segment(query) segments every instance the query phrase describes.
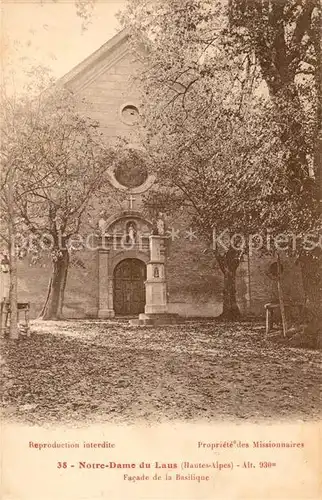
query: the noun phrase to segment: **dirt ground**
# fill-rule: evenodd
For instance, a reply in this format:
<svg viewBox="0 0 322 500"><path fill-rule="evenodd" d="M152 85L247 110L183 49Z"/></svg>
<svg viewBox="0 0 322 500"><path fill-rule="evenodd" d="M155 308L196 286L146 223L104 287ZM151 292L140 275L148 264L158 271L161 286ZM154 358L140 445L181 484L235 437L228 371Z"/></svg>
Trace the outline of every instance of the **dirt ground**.
<svg viewBox="0 0 322 500"><path fill-rule="evenodd" d="M278 345L270 339L264 340L264 325L253 323L238 323L230 324L213 321L190 321L180 325L142 329L128 326L128 322L98 321L67 321L63 322L33 322L31 337L15 341L1 339L2 345L3 419L41 425L60 423L81 424L95 422L108 422L129 423L141 421L153 423L172 420L181 421L240 421L315 420L321 416L321 352Z"/></svg>

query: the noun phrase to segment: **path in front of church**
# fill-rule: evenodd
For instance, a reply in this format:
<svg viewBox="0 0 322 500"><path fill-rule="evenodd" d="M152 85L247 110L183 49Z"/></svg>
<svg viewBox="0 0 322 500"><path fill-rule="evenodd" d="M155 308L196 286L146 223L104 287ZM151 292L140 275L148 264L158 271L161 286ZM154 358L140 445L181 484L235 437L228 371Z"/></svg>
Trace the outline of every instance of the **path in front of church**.
<svg viewBox="0 0 322 500"><path fill-rule="evenodd" d="M273 337L265 341L263 323L244 323L226 324L217 320L188 321L180 325L142 329L129 327L127 321L92 321L34 322L32 326L33 334L30 338L13 343L2 340L2 371L4 383L3 419L39 424L54 423L114 422L118 423L178 421L252 421L293 419L308 420L319 418L320 402L318 388L321 375L321 352L283 347L273 342Z"/></svg>

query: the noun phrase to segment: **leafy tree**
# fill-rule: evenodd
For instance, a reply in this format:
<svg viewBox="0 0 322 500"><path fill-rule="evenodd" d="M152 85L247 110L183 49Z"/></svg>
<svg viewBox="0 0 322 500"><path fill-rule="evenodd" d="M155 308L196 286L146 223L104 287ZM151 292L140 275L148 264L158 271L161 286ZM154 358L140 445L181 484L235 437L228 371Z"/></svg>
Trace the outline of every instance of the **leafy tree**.
<svg viewBox="0 0 322 500"><path fill-rule="evenodd" d="M236 299L236 272L243 256L249 249L249 242L257 248L258 244L251 236L257 233L264 241L267 213L270 208L273 200L281 199L279 206L275 211L274 226L271 237L285 230L286 218L281 216L285 207L284 200L286 188L281 158L282 150L280 141L274 141L269 125L269 108L260 101L244 110L243 115L235 116L230 107L225 106L217 99L201 115L197 109L197 101L202 107L205 103L205 96L199 86L187 96L187 103L193 102L195 113L185 116L184 127L180 121L180 114L165 116L165 122L162 127L157 127L158 133L154 131L152 144L147 141L147 148L150 154L150 169L154 169L159 181L158 190L149 194L146 199L146 206L172 215L177 214L180 207L185 209L185 219L189 218L212 252L224 276L223 305L222 317L233 319L239 316L239 312ZM264 108L267 112L263 121Z"/></svg>
<svg viewBox="0 0 322 500"><path fill-rule="evenodd" d="M5 123L11 123L11 135L3 146L6 155L14 155L16 173L13 204L15 212L25 233L34 235L34 243L44 250L49 250L52 258L52 273L49 284L47 297L42 313L44 319L61 318L63 302L68 270L70 249L73 245L73 240L79 233L92 200L101 188L108 184L106 172L113 158L113 151L103 144L97 123L77 113L75 103L71 95L64 89L54 88L40 94L32 100L23 100L14 108L9 105Z"/></svg>
<svg viewBox="0 0 322 500"><path fill-rule="evenodd" d="M218 98L218 92L213 92L214 88L220 89L220 102L230 102L231 120L244 116L244 111L250 102L261 95L269 109L269 116L265 136L271 151L275 151L275 166L263 156L256 164L257 178L266 185L267 195L263 198L257 189L257 200L252 196L254 203L263 205L258 222L258 229L267 228L274 232L282 228L289 233L303 234L309 229L318 238L320 208L319 199L320 166L317 153L321 122L321 66L319 44L319 32L320 6L316 0L302 1L291 0L277 1L240 1L220 2L192 0L159 1L130 0L126 11L122 18L125 25L130 29L135 50L146 49L146 67L141 76L149 124L153 114L164 113L164 109L177 109L180 104L182 113L188 115L202 109L194 91L201 83L206 90L203 94L205 108ZM299 252L303 270L303 277L310 316L308 331L316 335L319 327L321 288L319 284L319 249L317 245L314 252ZM267 163L280 181L281 188L275 183L268 190ZM176 132L181 128L184 134L185 117L176 126ZM205 120L205 126L209 134L214 131ZM230 148L230 136L225 139L226 148ZM170 140L168 136L162 140L164 145ZM194 95L194 99L187 99L188 95Z"/></svg>
<svg viewBox="0 0 322 500"><path fill-rule="evenodd" d="M13 339L18 339L17 310L17 255L15 243L17 234L21 229L20 219L18 213L15 203L19 178L19 168L25 152L29 138L28 134L24 136L25 132L24 129L26 122L21 113L21 106L15 97L9 96L3 84L1 91L0 126L1 126L0 171L0 231L1 245L4 250L3 254L8 254L9 258L9 270L10 274L9 291L9 304L11 315L9 337Z"/></svg>
<svg viewBox="0 0 322 500"><path fill-rule="evenodd" d="M304 232L303 221L304 214L310 219L317 242L321 228L321 142L322 138L321 33L321 2L317 0L269 0L243 1L231 0L228 5L229 33L232 41L231 52L241 51L249 57L253 55L278 113L281 126L279 136L285 146L284 160L287 170L287 176L297 200L296 210L293 214L298 227L298 232ZM307 332L316 337L321 328L322 280L322 259L321 245L309 252L301 251L299 255L301 264L309 314ZM313 176L310 170L310 163L313 167Z"/></svg>
<svg viewBox="0 0 322 500"><path fill-rule="evenodd" d="M223 308L222 317L235 319L240 314L236 299L236 273L247 245L235 239L230 245L230 237L236 233L247 235L257 230L261 212L260 199L266 180L259 174L261 161L272 167L279 144L274 144L271 131L262 117L267 98L250 99L254 79L244 74L244 67L237 61L227 62L227 53L223 44L216 44L216 67L212 76L204 70L209 64L208 56L203 57L201 47L192 39L184 40L180 52L178 47L185 34L169 27L163 14L164 3L160 8L159 15L153 17L146 14L150 36L143 40L140 29L141 17L134 21L130 18L126 18L131 28L138 23L138 38L134 38L140 51L143 41L147 47L144 71L140 73L139 81L144 101L143 114L145 133L143 140L150 155L150 169L154 169L159 181L159 192L148 197L147 206L158 204L162 211L176 211L180 201L209 246L213 248L216 261L224 275ZM217 238L213 242L214 230ZM224 235L225 243L219 235Z"/></svg>
<svg viewBox="0 0 322 500"><path fill-rule="evenodd" d="M17 310L17 262L14 241L16 230L16 220L13 205L15 179L16 175L14 152L11 157L7 155L1 150L1 177L0 200L0 207L1 213L0 220L1 228L0 232L1 240L1 246L5 248L3 255L9 255L9 270L10 274L9 291L9 305L11 314L9 332L9 338L14 339L18 339ZM6 141L6 135L2 129L2 141Z"/></svg>
<svg viewBox="0 0 322 500"><path fill-rule="evenodd" d="M305 180L308 175L308 157L314 153L314 148L321 133L322 116L321 111L321 39L320 35L321 21L321 3L317 0L264 0L246 1L230 0L228 9L229 21L229 33L234 44L232 51L245 53L249 58L252 53L261 71L261 76L265 80L269 92L284 124L281 137L290 152L287 160L290 176L298 187L300 181L306 190ZM317 156L314 156L314 167L316 181L320 175L320 166ZM310 122L304 117L310 113Z"/></svg>
<svg viewBox="0 0 322 500"><path fill-rule="evenodd" d="M20 95L17 94L17 73L13 60L17 50L22 45L15 41L10 45L8 39L4 38L2 60L2 77L0 89L0 134L1 138L0 153L0 239L3 254L9 256L10 279L9 284L9 302L11 315L9 337L15 339L19 337L17 319L18 282L17 269L17 249L15 244L18 234L22 235L26 229L23 224L15 203L20 179L20 167L27 150L28 142L32 138L30 127L27 134L25 128L28 122L27 113L23 112L31 99L42 92L53 83L48 68L43 66L30 64L28 70L25 74L25 83ZM25 62L25 58L21 56L18 60L21 65Z"/></svg>

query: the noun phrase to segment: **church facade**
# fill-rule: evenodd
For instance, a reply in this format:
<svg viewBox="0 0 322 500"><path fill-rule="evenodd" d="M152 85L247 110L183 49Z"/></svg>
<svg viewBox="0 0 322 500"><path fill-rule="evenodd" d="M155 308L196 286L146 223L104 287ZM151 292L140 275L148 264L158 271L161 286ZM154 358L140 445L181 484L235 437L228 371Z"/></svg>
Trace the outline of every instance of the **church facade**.
<svg viewBox="0 0 322 500"><path fill-rule="evenodd" d="M167 311L185 316L218 316L222 310L223 276L213 257L205 251L205 244L189 226L184 214L180 214L164 228L162 220L158 221L159 253L155 266L151 255L151 243L152 223L145 214L142 202L143 196L152 188L155 178L144 169L143 153L138 142L138 119L140 112L140 97L132 78L140 66L140 61L135 59L129 48L126 32L121 32L114 37L60 80L60 84L70 90L77 99L80 111L98 122L103 138L109 143L121 137L126 138L127 144L124 156L127 160L109 168L109 180L113 190L94 215L96 219L99 233L91 248L77 253L70 268L65 296L65 315L71 317L112 318L116 316L135 316L147 310L147 302L167 304ZM247 255L239 267L237 278L237 294L239 307L243 313L263 314L263 305L272 299L273 286L264 271L270 259L252 259ZM48 262L48 274L43 267L36 274L31 267L20 270L20 296L34 302L34 315L38 312L45 294L50 270ZM300 280L294 277L294 268L286 266L285 280L286 294L297 294L301 287ZM152 293L162 294L155 301L148 290L150 281L159 283ZM292 285L288 286L288 271L292 278Z"/></svg>

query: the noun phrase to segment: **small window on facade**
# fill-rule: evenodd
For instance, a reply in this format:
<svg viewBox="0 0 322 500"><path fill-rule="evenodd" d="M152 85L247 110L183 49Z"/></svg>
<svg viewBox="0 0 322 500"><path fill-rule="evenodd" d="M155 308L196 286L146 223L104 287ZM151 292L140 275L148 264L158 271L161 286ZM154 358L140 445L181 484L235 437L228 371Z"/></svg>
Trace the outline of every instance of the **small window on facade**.
<svg viewBox="0 0 322 500"><path fill-rule="evenodd" d="M139 112L137 107L131 104L128 104L123 107L121 111L121 115L122 121L126 124L130 125L134 125L138 122L139 118Z"/></svg>

